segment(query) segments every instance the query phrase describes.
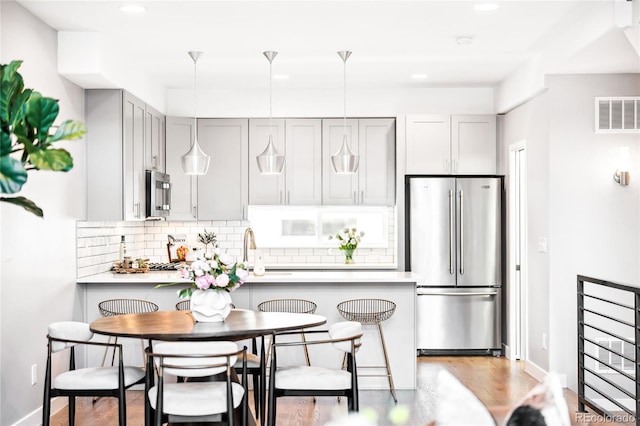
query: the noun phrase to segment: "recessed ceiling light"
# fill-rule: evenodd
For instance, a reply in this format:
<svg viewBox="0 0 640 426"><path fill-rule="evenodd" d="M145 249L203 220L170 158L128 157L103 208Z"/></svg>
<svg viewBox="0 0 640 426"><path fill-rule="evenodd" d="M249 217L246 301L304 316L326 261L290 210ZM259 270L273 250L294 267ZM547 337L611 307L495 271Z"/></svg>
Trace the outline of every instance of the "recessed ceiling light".
<svg viewBox="0 0 640 426"><path fill-rule="evenodd" d="M498 10L499 6L497 3L479 3L474 6L475 11L485 12Z"/></svg>
<svg viewBox="0 0 640 426"><path fill-rule="evenodd" d="M273 79L284 80L288 79L291 77L287 74L274 74L273 77Z"/></svg>
<svg viewBox="0 0 640 426"><path fill-rule="evenodd" d="M423 73L422 73L411 74L411 78L415 80L424 80L428 78L428 75Z"/></svg>
<svg viewBox="0 0 640 426"><path fill-rule="evenodd" d="M469 36L459 36L455 38L457 45L469 45L473 43L473 37Z"/></svg>
<svg viewBox="0 0 640 426"><path fill-rule="evenodd" d="M129 4L127 5L121 6L120 9L122 12L135 14L136 13L140 13L145 12L146 9L142 6L134 4Z"/></svg>

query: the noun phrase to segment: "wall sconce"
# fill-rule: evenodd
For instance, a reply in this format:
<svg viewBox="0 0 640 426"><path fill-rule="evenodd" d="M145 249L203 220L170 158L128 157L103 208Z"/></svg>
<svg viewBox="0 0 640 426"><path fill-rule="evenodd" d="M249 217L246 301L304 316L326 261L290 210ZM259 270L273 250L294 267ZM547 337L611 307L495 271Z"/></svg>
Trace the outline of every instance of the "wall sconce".
<svg viewBox="0 0 640 426"><path fill-rule="evenodd" d="M628 186L630 178L629 169L629 147L625 146L621 146L619 153L619 167L616 171L614 175L614 180L622 186Z"/></svg>

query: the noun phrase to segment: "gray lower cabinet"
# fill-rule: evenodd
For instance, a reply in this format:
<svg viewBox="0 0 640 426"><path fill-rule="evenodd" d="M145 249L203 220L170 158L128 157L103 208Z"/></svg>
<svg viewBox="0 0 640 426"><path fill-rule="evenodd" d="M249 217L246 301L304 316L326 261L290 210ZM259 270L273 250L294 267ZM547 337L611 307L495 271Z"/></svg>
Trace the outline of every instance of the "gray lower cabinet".
<svg viewBox="0 0 640 426"><path fill-rule="evenodd" d="M248 147L248 119L198 119L198 141L204 152L211 156L211 163L207 174L200 176L188 176L182 171L181 158L190 148L194 135L194 122L193 118L173 117L166 117L166 171L171 176L172 190L171 210L168 220L192 221L197 220L243 220L246 216L248 177L247 165Z"/></svg>
<svg viewBox="0 0 640 426"><path fill-rule="evenodd" d="M256 156L262 153L268 144L270 127L268 119L249 119L249 203L255 205L319 205L322 201L322 128L320 119L275 119L271 121L271 134L277 150L281 155L285 155L285 163L283 172L275 175L261 174L257 166Z"/></svg>
<svg viewBox="0 0 640 426"><path fill-rule="evenodd" d="M85 99L87 134L87 220L143 220L145 216L145 172L144 155L145 133L145 103L123 90L115 89L94 89L85 91Z"/></svg>
<svg viewBox="0 0 640 426"><path fill-rule="evenodd" d="M323 119L323 190L322 205L384 205L393 206L395 202L395 119L390 118L372 119L347 119L345 128L344 120L338 119ZM336 174L333 170L331 163L331 156L339 151L346 133L350 149L356 154L360 155L359 166L356 174Z"/></svg>

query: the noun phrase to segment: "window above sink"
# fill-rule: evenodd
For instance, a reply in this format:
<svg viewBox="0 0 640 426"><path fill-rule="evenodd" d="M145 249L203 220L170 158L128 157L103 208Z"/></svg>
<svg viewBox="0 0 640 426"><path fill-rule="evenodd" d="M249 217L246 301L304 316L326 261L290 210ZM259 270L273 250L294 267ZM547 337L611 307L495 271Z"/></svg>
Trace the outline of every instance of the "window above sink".
<svg viewBox="0 0 640 426"><path fill-rule="evenodd" d="M388 237L389 208L385 206L261 206L251 205L248 210L248 217L256 236L257 243L260 247L269 248L337 248L336 242L329 239L329 235L334 235L346 228L355 228L366 233L358 248L387 248L389 244Z"/></svg>

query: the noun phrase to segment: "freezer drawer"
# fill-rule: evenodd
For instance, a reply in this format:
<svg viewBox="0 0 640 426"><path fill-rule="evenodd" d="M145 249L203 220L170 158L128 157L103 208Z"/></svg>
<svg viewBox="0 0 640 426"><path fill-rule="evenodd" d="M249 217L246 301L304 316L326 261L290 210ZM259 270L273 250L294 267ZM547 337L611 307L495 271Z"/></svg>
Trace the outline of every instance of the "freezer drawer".
<svg viewBox="0 0 640 426"><path fill-rule="evenodd" d="M417 287L417 294L416 324L417 332L417 350L451 351L466 350L499 350L501 346L500 325L501 288L447 288Z"/></svg>

